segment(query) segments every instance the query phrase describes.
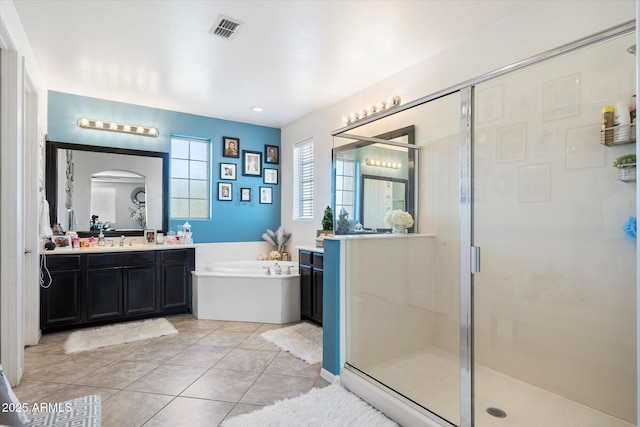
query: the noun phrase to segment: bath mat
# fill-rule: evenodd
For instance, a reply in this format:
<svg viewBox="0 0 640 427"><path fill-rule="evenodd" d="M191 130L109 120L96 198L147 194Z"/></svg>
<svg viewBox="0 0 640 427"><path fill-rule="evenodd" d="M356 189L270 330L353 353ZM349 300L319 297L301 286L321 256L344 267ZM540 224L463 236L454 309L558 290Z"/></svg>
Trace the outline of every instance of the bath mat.
<svg viewBox="0 0 640 427"><path fill-rule="evenodd" d="M156 318L147 320L115 324L97 328L75 331L69 335L65 344L65 353L68 354L92 350L103 347L126 343L178 333L174 326L167 320L163 318Z"/></svg>
<svg viewBox="0 0 640 427"><path fill-rule="evenodd" d="M338 382L322 388L314 388L307 393L291 399L281 400L252 413L242 414L224 421L220 427L262 427L269 426L306 427L310 426L343 427L359 426L376 427L395 427L397 424L369 405L354 394L346 390Z"/></svg>
<svg viewBox="0 0 640 427"><path fill-rule="evenodd" d="M262 337L273 344L312 365L322 361L322 328L306 322L295 325L283 328L267 331L261 334Z"/></svg>

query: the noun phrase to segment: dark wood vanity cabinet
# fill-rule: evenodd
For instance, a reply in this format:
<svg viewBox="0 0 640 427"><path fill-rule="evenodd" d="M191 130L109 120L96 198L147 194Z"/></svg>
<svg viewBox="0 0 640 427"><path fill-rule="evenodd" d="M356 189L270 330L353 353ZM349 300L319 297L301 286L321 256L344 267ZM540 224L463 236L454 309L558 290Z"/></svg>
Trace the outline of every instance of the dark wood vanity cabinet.
<svg viewBox="0 0 640 427"><path fill-rule="evenodd" d="M160 316L166 314L191 313L191 273L195 268L195 250L191 248L174 249L100 253L88 253L73 255L45 255L45 264L53 279L49 287L41 287L41 328L45 333L75 327ZM45 279L47 274L43 266L43 272Z"/></svg>
<svg viewBox="0 0 640 427"><path fill-rule="evenodd" d="M323 253L304 250L299 250L299 265L301 293L301 315L303 319L307 319L322 325L323 303Z"/></svg>

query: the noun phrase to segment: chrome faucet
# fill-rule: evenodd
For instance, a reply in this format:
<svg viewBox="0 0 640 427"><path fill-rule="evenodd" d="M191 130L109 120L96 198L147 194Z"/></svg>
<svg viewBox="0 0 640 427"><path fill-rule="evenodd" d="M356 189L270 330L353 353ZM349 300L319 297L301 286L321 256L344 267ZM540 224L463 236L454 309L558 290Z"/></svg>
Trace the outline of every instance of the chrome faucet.
<svg viewBox="0 0 640 427"><path fill-rule="evenodd" d="M274 268L276 276L277 275L281 275L282 273L280 265L276 262Z"/></svg>
<svg viewBox="0 0 640 427"><path fill-rule="evenodd" d="M270 267L266 266L262 267L265 269L266 269L266 275L270 276L271 274L271 272Z"/></svg>
<svg viewBox="0 0 640 427"><path fill-rule="evenodd" d="M286 274L289 275L293 274L292 273L291 270L292 266L290 264L288 267L287 265L287 270Z"/></svg>
<svg viewBox="0 0 640 427"><path fill-rule="evenodd" d="M125 237L123 234L120 238L120 242L119 244L120 246L124 246L125 238Z"/></svg>

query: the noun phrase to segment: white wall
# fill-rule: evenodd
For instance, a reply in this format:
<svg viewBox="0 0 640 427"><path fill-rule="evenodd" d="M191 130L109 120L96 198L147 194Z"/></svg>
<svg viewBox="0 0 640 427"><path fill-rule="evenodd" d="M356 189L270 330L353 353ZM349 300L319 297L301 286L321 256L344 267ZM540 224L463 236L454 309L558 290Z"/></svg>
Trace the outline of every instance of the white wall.
<svg viewBox="0 0 640 427"><path fill-rule="evenodd" d="M524 11L491 27L469 39L357 93L346 94L342 101L285 126L282 130L281 150L282 154L282 226L293 233L291 247L313 243L316 230L321 228L321 221L324 209L331 204L331 151L333 144L331 132L344 126L342 119L346 113L357 110L376 101L395 95L401 96L403 103L420 98L512 64L634 19L636 3L632 0L599 2L551 1L537 2ZM310 221L293 221L292 216L292 158L293 144L308 138L314 138L315 177L314 219Z"/></svg>

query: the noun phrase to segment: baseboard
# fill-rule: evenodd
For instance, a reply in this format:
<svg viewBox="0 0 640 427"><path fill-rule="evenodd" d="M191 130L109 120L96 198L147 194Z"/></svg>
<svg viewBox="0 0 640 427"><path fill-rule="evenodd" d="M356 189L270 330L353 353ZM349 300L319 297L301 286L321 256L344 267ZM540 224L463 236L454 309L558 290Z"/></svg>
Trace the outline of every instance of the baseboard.
<svg viewBox="0 0 640 427"><path fill-rule="evenodd" d="M340 376L335 375L331 373L323 368L321 368L320 375L320 377L330 383L339 382L340 382Z"/></svg>

